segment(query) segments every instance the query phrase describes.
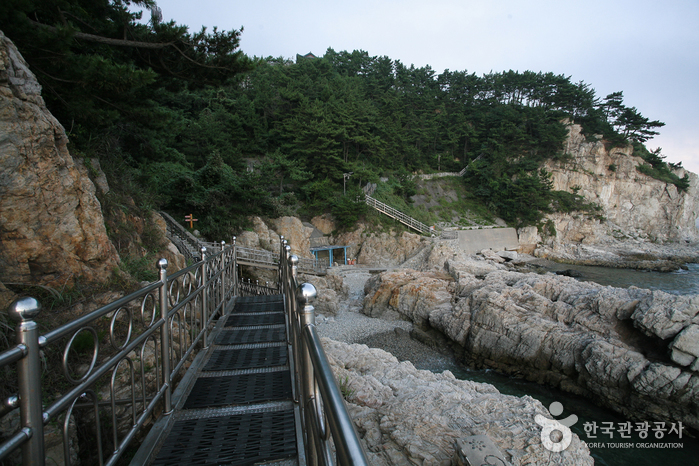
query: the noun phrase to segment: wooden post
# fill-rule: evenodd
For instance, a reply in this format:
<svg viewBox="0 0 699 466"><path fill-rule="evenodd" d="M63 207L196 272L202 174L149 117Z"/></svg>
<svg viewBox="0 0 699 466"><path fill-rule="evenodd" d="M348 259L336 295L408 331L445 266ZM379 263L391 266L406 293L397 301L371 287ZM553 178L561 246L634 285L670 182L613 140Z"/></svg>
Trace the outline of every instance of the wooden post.
<svg viewBox="0 0 699 466"><path fill-rule="evenodd" d="M199 219L194 219L193 216L193 214L187 214L189 215L185 215L185 222L189 222L190 224L190 229L193 229L193 222L199 221L197 220Z"/></svg>

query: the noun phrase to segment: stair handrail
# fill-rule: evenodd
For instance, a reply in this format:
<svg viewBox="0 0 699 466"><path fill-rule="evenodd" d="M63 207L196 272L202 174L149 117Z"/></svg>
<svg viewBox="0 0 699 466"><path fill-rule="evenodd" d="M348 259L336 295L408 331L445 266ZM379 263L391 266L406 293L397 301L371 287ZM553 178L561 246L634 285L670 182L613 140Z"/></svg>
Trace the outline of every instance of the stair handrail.
<svg viewBox="0 0 699 466"><path fill-rule="evenodd" d="M201 241L191 233L171 216L163 211L158 212L166 222L168 237L185 257L187 259L192 262L198 262L201 258L199 252L202 246L209 248L213 243L205 243Z"/></svg>
<svg viewBox="0 0 699 466"><path fill-rule="evenodd" d="M171 274L167 273L168 261L161 258L157 263L159 279L136 291L62 325L41 336L35 319L42 313L39 301L30 297L19 298L11 304L8 313L16 323L16 345L0 354L0 367L16 364L18 393L2 401L0 417L19 409L20 415L19 431L0 443L0 462L20 448L24 466L45 464L44 426L61 425L64 451L63 464L70 464L71 450L71 419L78 410L91 410L95 438L94 464L111 466L117 463L142 429L148 427L158 411L168 417L173 410L172 394L194 351L209 346L209 330L224 311L224 306L236 291L235 247L230 247L221 242L217 253L211 254L203 247L200 252L201 260L186 268ZM55 379L50 388L42 387L42 357L58 357L62 354L62 361L55 361L51 370ZM83 355L92 362L74 361L75 352L88 349L92 341L92 357L88 351ZM103 432L110 436L110 451L103 451ZM128 418L122 429L117 428L125 412ZM68 386L64 392L57 392L62 386ZM88 347L78 351L78 345ZM109 345L104 349L104 339Z"/></svg>
<svg viewBox="0 0 699 466"><path fill-rule="evenodd" d="M365 466L369 464L365 453L347 409L315 327L315 312L311 303L317 295L315 287L309 283L298 284L298 257L291 254L291 249L283 239L280 250L280 275L283 287L294 360L294 395L301 411L302 430L304 438L304 450L308 464L326 466L337 464L344 466ZM335 450L335 461L333 461L333 450L330 440L331 435Z"/></svg>
<svg viewBox="0 0 699 466"><path fill-rule="evenodd" d="M400 222L417 231L424 234L431 234L434 230L423 223L384 203L368 195L365 198L365 203L378 211L398 220Z"/></svg>

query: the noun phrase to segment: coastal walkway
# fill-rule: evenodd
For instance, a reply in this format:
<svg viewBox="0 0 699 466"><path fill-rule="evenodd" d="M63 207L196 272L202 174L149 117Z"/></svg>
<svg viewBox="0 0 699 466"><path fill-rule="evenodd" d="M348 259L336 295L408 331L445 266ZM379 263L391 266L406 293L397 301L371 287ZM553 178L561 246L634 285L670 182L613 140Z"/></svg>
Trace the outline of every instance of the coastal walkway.
<svg viewBox="0 0 699 466"><path fill-rule="evenodd" d="M16 344L0 353L0 368L6 376L0 408L0 417L15 416L17 430L0 441L0 460L28 466L48 464L143 465L187 464L192 465L368 465L367 460L315 328L314 308L315 288L310 283L298 283L299 261L285 240L280 238L277 281L269 286L240 281L236 244L212 243L211 248L202 247L194 264L168 275L168 261L158 260L158 280L40 335L41 304L31 296L16 300L7 311L15 323Z"/></svg>
<svg viewBox="0 0 699 466"><path fill-rule="evenodd" d="M174 399L174 411L167 422L153 429L132 464L145 464L153 457L152 465L186 464L191 465L214 464L300 464L298 446L302 445L300 415L293 396L288 340L286 331L283 295L240 297L233 301L230 311L220 321L212 335L213 343L190 368Z"/></svg>

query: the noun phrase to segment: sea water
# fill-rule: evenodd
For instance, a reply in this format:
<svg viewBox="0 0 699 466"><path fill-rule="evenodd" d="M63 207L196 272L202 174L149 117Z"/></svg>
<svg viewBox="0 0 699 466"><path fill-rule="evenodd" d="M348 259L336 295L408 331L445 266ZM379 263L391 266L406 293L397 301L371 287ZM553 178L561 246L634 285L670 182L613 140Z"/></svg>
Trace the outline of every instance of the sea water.
<svg viewBox="0 0 699 466"><path fill-rule="evenodd" d="M528 395L539 400L548 408L555 400L563 404L564 412L557 419L563 419L574 413L579 419L570 429L582 440L587 442L596 464L608 466L625 465L641 466L674 465L699 465L699 440L683 429L681 438L675 433L669 434L671 423L666 423L664 433L659 430L652 419L629 420L607 408L599 407L588 399L570 394L560 390L504 375L491 370L472 370L461 367L450 368L457 378L492 384L503 394L518 396ZM552 271L573 269L580 273L579 280L595 282L606 286L623 287L633 286L676 294L699 294L699 264L688 264L687 269L669 273L651 272L600 267L567 265L551 263L546 266ZM645 436L637 428L637 422L648 421L650 428ZM627 433L618 429L630 421L632 428L629 438L621 437ZM591 426L596 426L597 432L593 434ZM674 423L675 430L680 427Z"/></svg>

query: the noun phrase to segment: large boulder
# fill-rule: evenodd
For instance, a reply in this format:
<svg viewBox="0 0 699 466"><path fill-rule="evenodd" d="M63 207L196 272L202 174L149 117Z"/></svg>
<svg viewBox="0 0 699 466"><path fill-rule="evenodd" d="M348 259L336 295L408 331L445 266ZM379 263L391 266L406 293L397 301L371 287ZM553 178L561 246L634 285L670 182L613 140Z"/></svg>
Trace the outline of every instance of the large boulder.
<svg viewBox="0 0 699 466"><path fill-rule="evenodd" d="M398 269L398 270L381 274L371 278L365 285L366 296L364 302L363 313L372 317L381 317L385 311L394 311L417 324L423 324L428 320L430 311L443 304L451 302L452 294L448 291L452 278L443 273L435 272L419 272L409 269Z"/></svg>
<svg viewBox="0 0 699 466"><path fill-rule="evenodd" d="M63 128L47 109L40 94L41 87L12 42L0 32L0 281L58 285L70 284L78 276L90 281L106 281L119 262L117 252L107 236L99 201L95 194L95 187L82 164L76 164L67 149L68 138Z"/></svg>
<svg viewBox="0 0 699 466"><path fill-rule="evenodd" d="M535 415L550 416L545 407L538 401L528 396L516 397L502 394L492 385L456 379L449 371L438 373L416 369L409 361L399 362L394 356L380 349L371 349L364 345L350 345L323 338L323 344L332 368L346 398L349 410L372 465L410 465L437 466L453 464L457 440L474 435L487 435L512 465L547 464L552 454L541 443L541 429L535 421ZM556 455L556 465L593 465L593 460L585 443L574 434L570 446Z"/></svg>
<svg viewBox="0 0 699 466"><path fill-rule="evenodd" d="M312 258L314 257L310 250L310 237L314 229L306 226L305 227L299 218L287 216L271 220L271 222L274 226L276 231L288 241L291 248L292 253L304 258Z"/></svg>
<svg viewBox="0 0 699 466"><path fill-rule="evenodd" d="M414 233L404 232L399 235L385 233L378 233L363 234L361 240L357 260L359 264L373 266L395 266L403 263L423 248L425 247L429 240Z"/></svg>

